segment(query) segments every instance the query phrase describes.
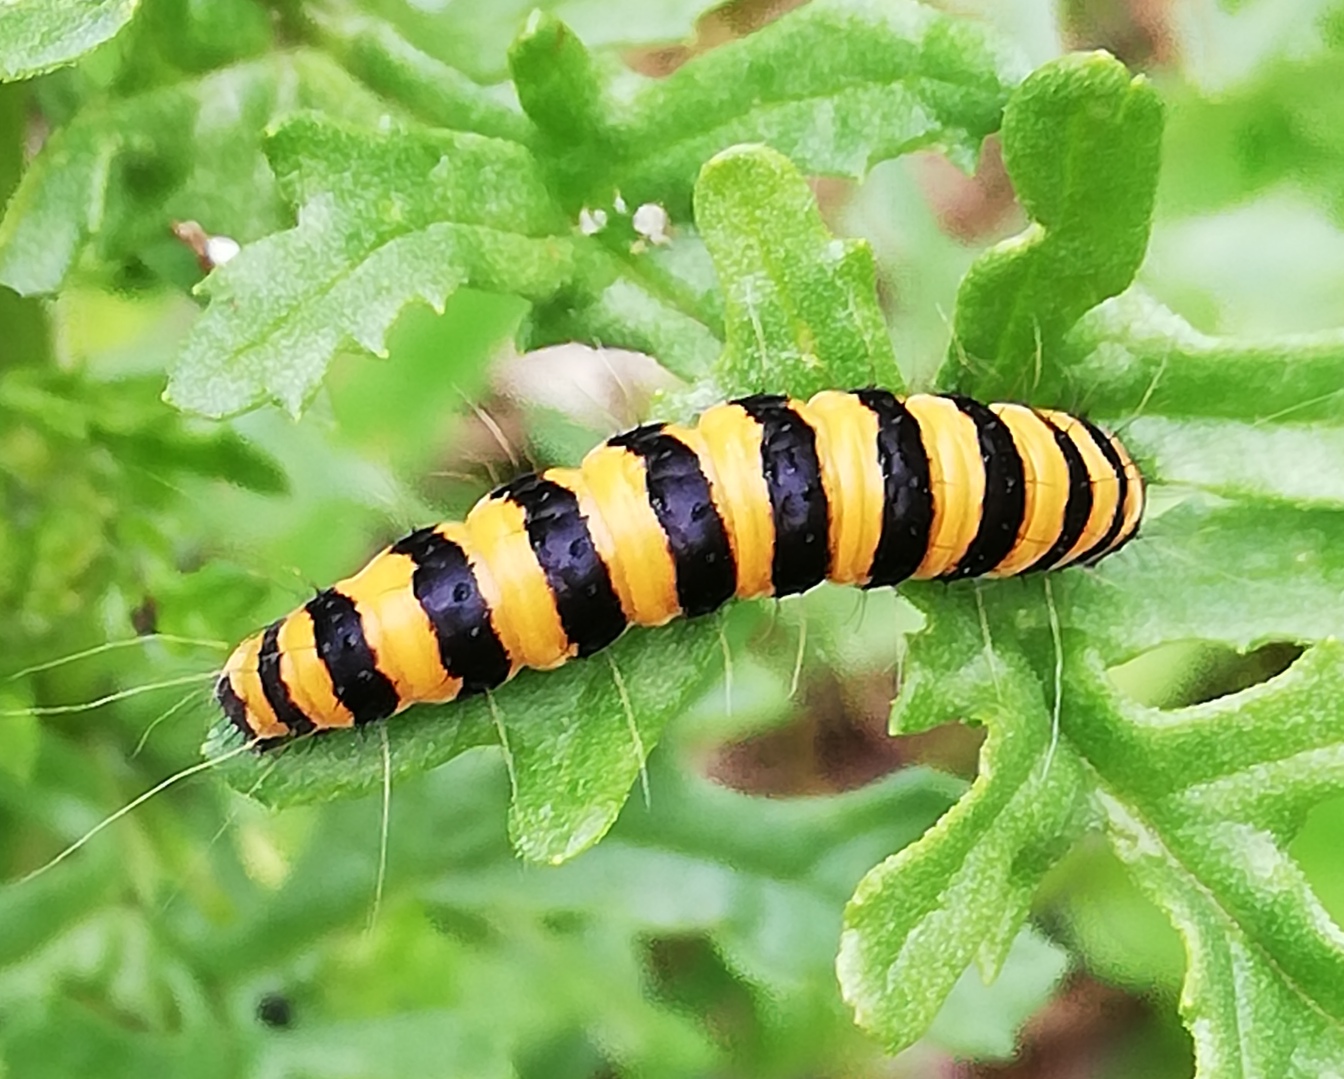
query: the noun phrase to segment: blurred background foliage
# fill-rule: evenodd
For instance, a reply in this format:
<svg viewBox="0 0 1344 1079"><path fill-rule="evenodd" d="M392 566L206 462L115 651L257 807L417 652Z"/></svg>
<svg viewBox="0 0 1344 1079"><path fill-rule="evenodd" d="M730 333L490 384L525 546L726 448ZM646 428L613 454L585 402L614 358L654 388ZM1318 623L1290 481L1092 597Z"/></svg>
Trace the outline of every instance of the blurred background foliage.
<svg viewBox="0 0 1344 1079"><path fill-rule="evenodd" d="M651 765L649 806L636 796L602 846L557 871L518 863L505 838L507 783L497 753L476 751L392 790L385 893L372 920L383 814L378 797L270 813L203 776L143 806L47 875L0 890L0 1074L7 1076L685 1076L1188 1076L1190 1046L1173 1013L1184 961L1176 935L1100 845L1084 845L1053 873L1002 979L988 990L969 974L924 1042L892 1060L856 1030L835 989L833 964L842 906L865 868L923 832L974 775L978 734L956 726L893 742L884 735L904 609L824 589L799 603L736 614L726 627L736 654L730 693L721 681L673 729ZM657 374L630 358L568 357L576 394L557 398L542 367L510 352L522 301L461 290L440 314L413 308L395 326L386 360L343 356L300 422L267 408L219 425L187 419L160 402L165 370L196 311L197 256L169 227L173 218L250 220L249 240L290 223L292 213L257 168L256 139L270 115L307 103L352 118L376 114L383 70L357 44L390 25L474 84L504 79L506 49L530 3L380 1L326 9L314 26L287 0L146 0L132 25L73 67L0 89L0 192L7 196L45 138L81 154L118 125L118 100L158 92L162 108L125 118L144 157L117 156L119 198L100 208L92 242L45 234L63 290L48 303L0 292L0 607L6 672L142 633L233 641L412 525L460 512L492 483L529 464L572 460L599 436L640 416ZM1169 108L1157 217L1141 283L1205 333L1285 333L1344 323L1344 6L1317 0L950 0L946 7L996 25L1035 64L1069 49L1105 47L1154 80ZM156 640L0 684L0 868L16 880L145 789L195 761L210 710L203 680L220 652ZM977 251L1023 225L992 143L974 178L929 154L883 164L860 186L826 180L816 190L832 228L872 242L896 352L911 382L927 381L942 356L952 295ZM554 11L632 68L656 76L783 13L789 3L565 0ZM1167 647L1120 674L1134 697L1168 706L1216 697L1280 670L1292 657L1193 644ZM1330 910L1344 912L1343 803L1316 808L1292 849ZM159 683L176 683L95 709L28 715ZM216 69L253 58L256 83L211 87ZM489 106L498 89L481 92L479 123L506 123ZM795 673L804 606L809 642Z"/></svg>

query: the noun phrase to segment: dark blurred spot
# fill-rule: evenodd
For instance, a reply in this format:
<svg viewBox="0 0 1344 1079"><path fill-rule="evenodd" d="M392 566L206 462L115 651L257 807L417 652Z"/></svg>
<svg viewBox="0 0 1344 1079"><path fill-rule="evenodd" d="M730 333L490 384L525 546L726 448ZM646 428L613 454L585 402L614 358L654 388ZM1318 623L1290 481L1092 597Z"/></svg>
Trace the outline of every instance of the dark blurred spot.
<svg viewBox="0 0 1344 1079"><path fill-rule="evenodd" d="M861 787L903 767L918 764L965 777L975 776L983 730L953 723L918 735L896 738L888 734L888 723L895 686L889 673L839 680L824 672L800 686L797 717L787 725L718 749L705 770L712 778L728 787L748 793L771 796L828 795Z"/></svg>
<svg viewBox="0 0 1344 1079"><path fill-rule="evenodd" d="M130 619L133 629L137 635L144 636L155 634L157 630L157 605L155 599L151 596L146 596L142 603L131 612Z"/></svg>
<svg viewBox="0 0 1344 1079"><path fill-rule="evenodd" d="M602 1048L594 1043L582 1030L566 1029L534 1042L530 1040L521 1047L513 1062L517 1079L553 1079L557 1076L582 1076L588 1079L613 1079L625 1073L607 1059Z"/></svg>
<svg viewBox="0 0 1344 1079"><path fill-rule="evenodd" d="M962 243L977 243L998 238L1021 227L1021 216L1002 156L1001 145L997 136L991 136L984 141L976 172L969 177L940 154L923 153L912 156L921 190L942 231Z"/></svg>
<svg viewBox="0 0 1344 1079"><path fill-rule="evenodd" d="M635 71L653 78L666 77L695 56L752 33L801 5L805 0L732 0L707 12L696 22L694 41L664 46L654 46L627 50L624 54L625 63Z"/></svg>
<svg viewBox="0 0 1344 1079"><path fill-rule="evenodd" d="M1060 19L1067 47L1076 50L1106 49L1132 69L1145 70L1174 65L1179 59L1178 39L1171 18L1175 4L1170 0L1066 0L1060 6Z"/></svg>
<svg viewBox="0 0 1344 1079"><path fill-rule="evenodd" d="M695 1017L712 1040L722 1047L742 1046L759 1033L761 1017L757 1011L757 1003L748 987L731 971L706 936L690 935L657 938L649 941L647 955L651 996L683 1015Z"/></svg>
<svg viewBox="0 0 1344 1079"><path fill-rule="evenodd" d="M290 1027L293 1021L293 1009L290 1001L284 994L272 992L264 994L257 1003L256 1013L258 1020L265 1025L272 1028L283 1029Z"/></svg>
<svg viewBox="0 0 1344 1079"><path fill-rule="evenodd" d="M111 286L114 291L120 293L135 293L158 285L160 279L146 263L137 257L129 256L116 266L113 271Z"/></svg>
<svg viewBox="0 0 1344 1079"><path fill-rule="evenodd" d="M588 925L589 919L577 911L552 911L542 916L542 923L549 930L558 935L578 934Z"/></svg>
<svg viewBox="0 0 1344 1079"><path fill-rule="evenodd" d="M1303 647L1293 642L1272 642L1247 652L1241 652L1217 642L1185 641L1159 646L1112 670L1111 679L1127 696L1146 706L1167 709L1184 708L1238 693L1282 674L1303 654Z"/></svg>
<svg viewBox="0 0 1344 1079"><path fill-rule="evenodd" d="M428 912L435 927L439 932L471 945L478 946L493 946L499 943L499 933L484 916L450 907L439 908L434 906Z"/></svg>
<svg viewBox="0 0 1344 1079"><path fill-rule="evenodd" d="M962 1064L948 1074L956 1079L1064 1079L1110 1073L1108 1065L1138 1040L1151 1040L1162 1032L1153 1029L1157 1012L1167 1007L1164 1003L1156 1006L1085 975L1076 975L1022 1028L1018 1056L1007 1064ZM1182 1044L1178 1033L1178 1042L1169 1052L1172 1057L1190 1056L1188 1036ZM1145 1069L1126 1074L1152 1074Z"/></svg>

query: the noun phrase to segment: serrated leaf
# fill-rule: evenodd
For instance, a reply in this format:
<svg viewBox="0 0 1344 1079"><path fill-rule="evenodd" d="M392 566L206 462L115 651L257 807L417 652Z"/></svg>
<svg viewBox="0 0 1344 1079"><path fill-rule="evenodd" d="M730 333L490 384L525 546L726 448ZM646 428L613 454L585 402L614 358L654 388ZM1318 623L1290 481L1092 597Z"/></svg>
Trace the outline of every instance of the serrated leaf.
<svg viewBox="0 0 1344 1079"><path fill-rule="evenodd" d="M1181 1002L1182 1015L1193 1036L1200 1076L1235 1077L1268 1076L1308 1079L1341 1075L1340 1063L1344 1058L1344 1034L1338 1021L1322 1015L1307 1003L1256 943L1249 940L1172 853L1121 804L1102 797L1114 844L1140 885L1163 905L1186 943L1189 967Z"/></svg>
<svg viewBox="0 0 1344 1079"><path fill-rule="evenodd" d="M899 388L900 379L886 325L876 301L873 252L864 241L843 241L833 237L822 221L808 185L788 159L765 147L742 147L723 152L705 165L696 189L696 222L715 264L724 297L726 348L714 370L716 383L727 396L767 390L805 397L823 388L874 384Z"/></svg>
<svg viewBox="0 0 1344 1079"><path fill-rule="evenodd" d="M973 605L964 597L930 611L930 629L912 641L908 680L893 712L893 732L912 733L948 719L948 708L988 726L979 775L970 792L918 841L884 861L865 876L847 907L836 971L846 1000L854 1009L857 1021L895 1052L913 1043L929 1025L969 965L974 961L988 980L996 974L1023 924L1032 897L1043 875L1092 821L1086 776L1078 761L1052 743L1050 713L1035 674L1009 649L989 650Z"/></svg>
<svg viewBox="0 0 1344 1079"><path fill-rule="evenodd" d="M391 778L428 770L478 745L499 744L502 726L514 792L509 829L518 852L532 860L558 864L588 848L610 829L667 722L700 692L721 648L713 624L701 620L681 622L652 633L635 629L613 647L608 657L573 663L556 672L528 672L489 699L481 698L439 706L421 705L381 726L299 741L268 754L234 757L220 768L233 786L272 806L291 805L365 793ZM225 756L239 744L236 731L221 720L206 742L207 757ZM388 765L384 765L382 736L387 732Z"/></svg>
<svg viewBox="0 0 1344 1079"><path fill-rule="evenodd" d="M588 71L589 53L558 22L538 21L516 50L521 96L548 126L551 149L534 161L520 147L495 140L491 165L467 160L446 167L463 187L471 168L494 168L526 178L539 205L549 189L571 202L570 167L620 170L622 184L673 145L678 160L655 165L681 175L657 183L659 198L684 205L700 156L744 133L762 135L799 153L814 171L862 172L873 159L940 141L970 151L997 120L1010 69L980 31L911 3L889 10L850 0L831 0L749 38L749 51L717 50L753 76L728 78L728 69L688 65L675 92L658 82L624 107L625 118L588 140L609 100L592 73L586 113L575 113L574 84L556 55ZM435 304L460 283L520 292L535 301L549 301L567 286L564 297L530 322L534 343L574 334L603 343L667 352L669 367L684 374L699 373L713 345L715 312L688 307L675 288L667 294L631 259L613 269L591 254L577 255L568 237L548 239L513 222L490 220L488 236L430 214L388 246L355 251L381 229L375 195L380 189L389 204L446 184L444 178L387 176L369 151L358 197L347 182L344 203L333 203L334 191L289 192L300 204L298 229L268 239L216 273L202 290L217 301L196 326L170 382L169 399L214 417L245 409L269 397L297 412L316 387L332 353L348 341L377 352L389 322L406 303L419 299ZM860 297L869 292L870 258L836 249L835 275ZM708 130L699 141L665 131L669 112ZM881 344L875 305L866 301L860 316L870 349ZM752 98L709 104L706 79ZM754 109L745 126L714 124L714 111ZM880 356L863 367L862 382L894 369ZM818 68L818 39L837 45L841 53ZM793 81L778 85L771 65L788 60ZM583 181L601 199L614 199L612 183ZM553 207L545 232L557 237L567 226ZM334 188L341 175L334 159L311 167L332 173ZM480 203L492 202L489 184L470 188ZM581 256L587 275L580 281L571 261ZM422 80L411 91L424 110ZM277 173L293 172L272 154ZM395 287L387 279L395 270L404 280ZM458 248L458 257L443 257L443 248ZM404 49L392 65L409 63Z"/></svg>
<svg viewBox="0 0 1344 1079"><path fill-rule="evenodd" d="M1340 710L1344 648L1335 640L1317 644L1283 675L1243 693L1170 713L1121 702L1098 664L1077 660L1073 680L1084 706L1064 721L1065 735L1090 759L1097 773L1098 795L1113 845L1144 888L1165 907L1185 941L1190 962L1181 1009L1194 1037L1201 1075L1305 1077L1337 1073L1344 1059L1344 933L1331 921L1284 847L1313 803L1344 791L1344 711Z"/></svg>
<svg viewBox="0 0 1344 1079"><path fill-rule="evenodd" d="M1117 852L1185 937L1191 959L1182 1006L1200 1055L1200 1075L1315 1075L1344 1058L1344 933L1330 920L1284 848L1313 804L1344 790L1344 711L1321 703L1338 699L1344 649L1332 640L1317 645L1286 673L1257 688L1170 713L1122 702L1083 633L1066 632L1062 643L1019 645L1018 631L991 605L982 606L962 591L929 610L930 630L912 643L911 676L892 716L898 730L922 729L953 713L989 723L980 776L970 794L918 842L872 871L851 902L838 970L859 1018L897 1049L922 1028L953 970L976 950L992 961L1004 918L1018 919L1046 867L1081 831L1102 817ZM1052 666L1062 658L1058 743L1052 743L1041 693ZM1037 785L1056 772L1067 788L1020 802L1012 788L1026 776ZM1012 845L1025 834L1034 842L1025 852ZM1041 829L1025 832L1018 821L1034 821Z"/></svg>
<svg viewBox="0 0 1344 1079"><path fill-rule="evenodd" d="M1027 230L978 256L959 288L948 366L939 380L945 384L973 378L976 391L987 398L1014 398L1030 391L1041 351L1052 348L1086 311L1129 286L1145 252L1157 180L1163 111L1157 94L1142 77L1132 78L1123 65L1105 53L1069 55L1040 67L1019 86L1004 111L1003 158L1019 199L1034 223Z"/></svg>
<svg viewBox="0 0 1344 1079"><path fill-rule="evenodd" d="M677 218L686 215L693 181L704 160L734 143L763 142L789 157L806 173L861 178L875 162L923 147L938 146L965 167L974 162L982 138L996 128L1009 90L1022 71L983 27L907 0L817 0L750 35L692 59L666 79L637 81L629 76L608 87L570 38L570 69L564 81L585 104L582 110L569 108L566 98L544 93L553 75L547 50L526 48L514 55L512 70L525 106L531 98L545 105L533 113L542 130L567 135L558 164L559 186L575 201L605 200L617 186L631 203L659 201ZM560 32L544 24L536 30L548 40ZM594 109L594 94L601 94L605 109Z"/></svg>
<svg viewBox="0 0 1344 1079"><path fill-rule="evenodd" d="M197 220L211 232L245 242L285 225L289 219L261 152L262 132L274 119L298 109L321 105L338 115L375 119L384 109L321 54L298 52L235 65L195 79L90 107L48 140L13 196L0 227L0 282L24 295L52 293L61 287L82 262L116 266L155 247L177 251L185 264L192 264L191 255L170 233L175 219Z"/></svg>
<svg viewBox="0 0 1344 1079"><path fill-rule="evenodd" d="M680 203L702 160L730 143L762 141L792 159L804 173L861 178L874 163L921 147L938 146L964 167L974 162L982 138L997 128L1007 93L1022 71L988 32L972 21L951 18L931 8L901 0L820 0L784 17L755 34L704 55L638 95L620 128L630 133L623 182L629 194Z"/></svg>
<svg viewBox="0 0 1344 1079"><path fill-rule="evenodd" d="M28 78L67 64L112 38L130 21L138 7L138 0L13 0L0 6L0 82Z"/></svg>
<svg viewBox="0 0 1344 1079"><path fill-rule="evenodd" d="M257 242L210 276L201 287L212 304L194 326L170 378L167 397L180 407L216 417L237 412L270 398L297 414L318 385L333 354L348 342L380 354L388 327L406 305L419 300L439 310L454 289L466 285L542 299L559 290L573 274L573 245L528 152L516 143L464 133L396 131L377 133L347 129L310 115L284 123L268 142L268 153L284 193L299 206L297 227Z"/></svg>

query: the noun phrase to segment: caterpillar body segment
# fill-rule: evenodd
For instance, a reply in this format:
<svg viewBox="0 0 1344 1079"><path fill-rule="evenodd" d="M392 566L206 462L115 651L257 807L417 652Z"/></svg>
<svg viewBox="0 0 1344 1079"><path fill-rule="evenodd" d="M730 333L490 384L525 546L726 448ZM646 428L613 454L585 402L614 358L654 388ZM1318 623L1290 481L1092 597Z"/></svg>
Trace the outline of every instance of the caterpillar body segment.
<svg viewBox="0 0 1344 1079"><path fill-rule="evenodd" d="M762 394L712 407L692 426L653 423L614 437L590 452L577 469L556 468L518 478L484 497L462 521L417 530L378 554L361 570L239 645L225 666L216 694L226 715L250 739L266 744L304 734L381 720L416 702L449 701L498 687L524 667L547 669L607 647L631 624L650 626L714 611L731 599L804 592L824 580L867 587L894 585L906 579L1001 577L1095 561L1121 547L1137 532L1144 501L1144 480L1120 442L1084 419L1014 404L985 405L960 396L913 395L903 399L881 389L821 392L806 402Z"/></svg>

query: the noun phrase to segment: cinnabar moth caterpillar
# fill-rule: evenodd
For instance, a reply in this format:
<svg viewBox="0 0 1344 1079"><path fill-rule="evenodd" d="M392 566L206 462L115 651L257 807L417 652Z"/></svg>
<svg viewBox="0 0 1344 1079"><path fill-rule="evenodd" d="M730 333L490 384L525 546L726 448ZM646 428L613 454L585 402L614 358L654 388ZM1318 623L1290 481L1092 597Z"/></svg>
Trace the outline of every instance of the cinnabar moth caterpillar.
<svg viewBox="0 0 1344 1079"><path fill-rule="evenodd" d="M693 427L653 424L614 437L588 454L577 469L556 468L516 479L481 499L463 521L416 530L375 557L361 570L239 645L227 663L216 693L226 715L248 738L266 744L298 735L381 720L416 702L452 700L498 687L524 667L548 669L607 647L631 623L648 626L712 612L731 599L805 592L825 579L867 588L929 578L1002 577L1096 561L1134 537L1143 509L1143 479L1120 442L1084 419L1014 404L984 405L960 396L911 395L867 390L821 392L806 402L762 394L713 407Z"/></svg>

